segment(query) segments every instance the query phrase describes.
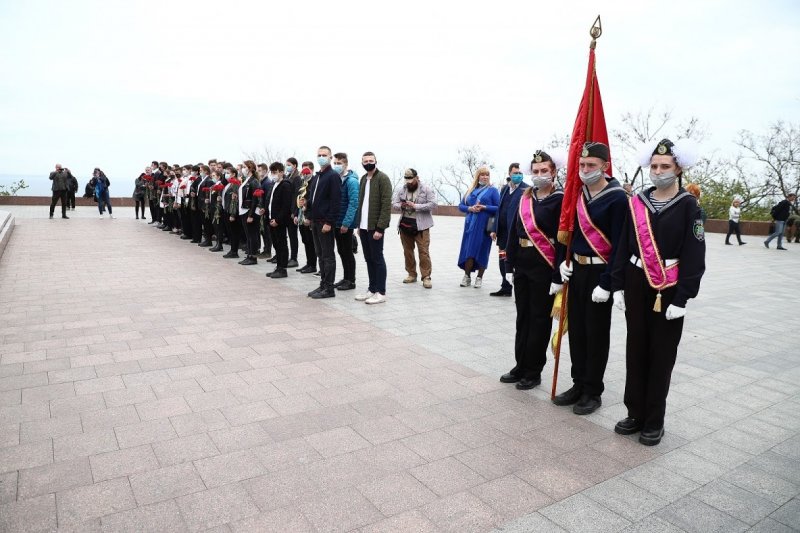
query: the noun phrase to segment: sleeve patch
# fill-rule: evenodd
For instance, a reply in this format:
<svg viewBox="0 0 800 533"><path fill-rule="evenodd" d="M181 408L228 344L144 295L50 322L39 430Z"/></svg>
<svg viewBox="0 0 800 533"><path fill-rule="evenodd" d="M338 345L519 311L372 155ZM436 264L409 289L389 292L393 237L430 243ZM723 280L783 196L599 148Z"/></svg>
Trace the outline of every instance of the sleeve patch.
<svg viewBox="0 0 800 533"><path fill-rule="evenodd" d="M695 238L699 241L704 241L704 228L703 223L701 219L694 220L693 229L693 234Z"/></svg>

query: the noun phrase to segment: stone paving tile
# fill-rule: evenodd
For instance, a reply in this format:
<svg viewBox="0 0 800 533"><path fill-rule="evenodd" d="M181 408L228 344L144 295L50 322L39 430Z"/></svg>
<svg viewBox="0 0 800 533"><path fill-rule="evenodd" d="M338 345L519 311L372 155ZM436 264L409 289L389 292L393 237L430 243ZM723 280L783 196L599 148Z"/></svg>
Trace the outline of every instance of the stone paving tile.
<svg viewBox="0 0 800 533"><path fill-rule="evenodd" d="M166 441L162 441L152 444L152 448L162 466L168 466L197 460L216 455L219 453L216 447L208 435L204 433L201 433Z"/></svg>
<svg viewBox="0 0 800 533"><path fill-rule="evenodd" d="M234 484L211 489L181 497L177 501L186 522L190 531L200 531L243 519L258 514L260 511L241 484Z"/></svg>
<svg viewBox="0 0 800 533"><path fill-rule="evenodd" d="M303 502L299 508L317 530L334 532L351 530L385 518L372 503L356 490L352 488L346 490L329 493L319 496L316 500Z"/></svg>
<svg viewBox="0 0 800 533"><path fill-rule="evenodd" d="M105 532L130 533L146 532L180 533L189 531L174 499L149 505L142 506L118 513L107 515L101 518L102 527Z"/></svg>
<svg viewBox="0 0 800 533"><path fill-rule="evenodd" d="M456 533L466 531L487 531L493 528L500 519L494 512L491 507L469 492L458 492L424 506L421 510L424 515L435 524L438 530Z"/></svg>
<svg viewBox="0 0 800 533"><path fill-rule="evenodd" d="M57 526L56 511L56 499L54 494L47 494L41 496L0 505L0 531L9 532L29 532L55 530Z"/></svg>
<svg viewBox="0 0 800 533"><path fill-rule="evenodd" d="M130 476L130 485L139 505L145 505L174 498L207 489L191 462L144 472Z"/></svg>
<svg viewBox="0 0 800 533"><path fill-rule="evenodd" d="M471 488L470 492L492 508L501 521L511 520L519 516L549 505L554 502L551 498L514 475L508 475Z"/></svg>
<svg viewBox="0 0 800 533"><path fill-rule="evenodd" d="M150 445L144 445L137 447L118 450L92 456L90 459L92 474L95 482L126 476L159 468L159 463Z"/></svg>
<svg viewBox="0 0 800 533"><path fill-rule="evenodd" d="M46 440L37 442L21 444L0 449L0 472L7 472L49 464L53 462L53 444L52 440Z"/></svg>
<svg viewBox="0 0 800 533"><path fill-rule="evenodd" d="M45 494L60 492L75 487L90 485L94 482L88 459L84 458L59 462L19 471L19 476L17 497L21 500L31 498Z"/></svg>
<svg viewBox="0 0 800 533"><path fill-rule="evenodd" d="M722 533L744 531L749 528L746 524L688 495L657 512L657 516L681 528L688 533L706 533L715 532Z"/></svg>
<svg viewBox="0 0 800 533"><path fill-rule="evenodd" d="M630 524L628 520L604 507L582 494L577 494L539 510L540 513L558 525L570 531L601 532L619 531Z"/></svg>
<svg viewBox="0 0 800 533"><path fill-rule="evenodd" d="M449 457L410 469L410 473L438 495L443 496L466 490L487 480L453 457Z"/></svg>
<svg viewBox="0 0 800 533"><path fill-rule="evenodd" d="M168 419L159 419L115 427L115 432L121 449L175 438L177 434Z"/></svg>
<svg viewBox="0 0 800 533"><path fill-rule="evenodd" d="M20 429L19 439L21 443L32 442L83 432L80 417L75 415L60 417L33 421L21 422Z"/></svg>
<svg viewBox="0 0 800 533"><path fill-rule="evenodd" d="M439 498L432 492L411 475L407 473L398 473L366 484L360 485L358 489L383 515L390 516L417 508Z"/></svg>
<svg viewBox="0 0 800 533"><path fill-rule="evenodd" d="M79 458L111 451L118 449L118 445L116 437L112 429L102 429L98 430L85 431L84 433L57 438L53 440L53 455L56 462Z"/></svg>
<svg viewBox="0 0 800 533"><path fill-rule="evenodd" d="M10 503L17 500L18 472L16 471L0 474L0 504Z"/></svg>
<svg viewBox="0 0 800 533"><path fill-rule="evenodd" d="M311 525L304 515L299 510L288 508L281 508L272 511L258 514L229 524L231 529L235 533L283 533L287 532L298 533L315 533L315 529Z"/></svg>
<svg viewBox="0 0 800 533"><path fill-rule="evenodd" d="M88 520L137 507L127 478L119 478L113 480L105 481L83 487L79 487L60 492L56 496L59 527L76 526Z"/></svg>

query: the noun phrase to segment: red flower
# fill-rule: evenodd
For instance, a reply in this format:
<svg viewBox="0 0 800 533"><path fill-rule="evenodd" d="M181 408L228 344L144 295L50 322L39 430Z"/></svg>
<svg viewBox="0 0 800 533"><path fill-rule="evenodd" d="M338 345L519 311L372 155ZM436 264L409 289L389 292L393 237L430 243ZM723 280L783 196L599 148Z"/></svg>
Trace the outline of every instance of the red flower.
<svg viewBox="0 0 800 533"><path fill-rule="evenodd" d="M183 190L186 189L186 185L185 183L181 185L180 185L179 189Z"/></svg>
<svg viewBox="0 0 800 533"><path fill-rule="evenodd" d="M219 192L223 190L225 186L220 183L216 183L211 189L212 191Z"/></svg>
<svg viewBox="0 0 800 533"><path fill-rule="evenodd" d="M164 188L166 188L165 189L170 187L170 184L168 183L160 182L159 185L159 187Z"/></svg>
<svg viewBox="0 0 800 533"><path fill-rule="evenodd" d="M239 179L235 178L230 178L229 181L230 184L236 186L241 185L241 181Z"/></svg>
<svg viewBox="0 0 800 533"><path fill-rule="evenodd" d="M195 176L191 176L190 175L189 180L192 182L196 181L198 178Z"/></svg>
<svg viewBox="0 0 800 533"><path fill-rule="evenodd" d="M263 196L265 194L263 189L256 189L253 194L253 196L259 198Z"/></svg>
<svg viewBox="0 0 800 533"><path fill-rule="evenodd" d="M149 182L153 180L152 176L144 176L143 179Z"/></svg>
<svg viewBox="0 0 800 533"><path fill-rule="evenodd" d="M161 180L157 180L155 183L155 185L160 187L162 186L164 182Z"/></svg>
<svg viewBox="0 0 800 533"><path fill-rule="evenodd" d="M201 192L206 192L206 193L210 191L210 187L202 187L201 190Z"/></svg>

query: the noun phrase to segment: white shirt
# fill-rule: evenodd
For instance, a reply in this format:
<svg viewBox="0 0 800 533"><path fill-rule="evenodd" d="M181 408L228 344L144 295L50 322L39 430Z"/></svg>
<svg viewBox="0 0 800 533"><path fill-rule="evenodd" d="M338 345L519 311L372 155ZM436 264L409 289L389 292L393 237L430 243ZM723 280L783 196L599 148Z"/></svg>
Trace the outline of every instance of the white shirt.
<svg viewBox="0 0 800 533"><path fill-rule="evenodd" d="M282 180L283 179L276 179L272 184L268 207L269 205L269 213L270 219L274 219L272 207L273 198L275 193L275 191L278 185Z"/></svg>
<svg viewBox="0 0 800 533"><path fill-rule="evenodd" d="M243 198L242 189L248 184L252 177L247 177L242 183L239 187L238 200L239 210L239 214L242 215L246 214L248 211L248 209L243 207Z"/></svg>
<svg viewBox="0 0 800 533"><path fill-rule="evenodd" d="M732 205L729 209L729 220L733 220L732 221L737 223L739 222L741 209L733 206Z"/></svg>
<svg viewBox="0 0 800 533"><path fill-rule="evenodd" d="M370 195L370 191L371 179L368 175L367 177L362 205L359 225L359 229L368 230L369 201Z"/></svg>

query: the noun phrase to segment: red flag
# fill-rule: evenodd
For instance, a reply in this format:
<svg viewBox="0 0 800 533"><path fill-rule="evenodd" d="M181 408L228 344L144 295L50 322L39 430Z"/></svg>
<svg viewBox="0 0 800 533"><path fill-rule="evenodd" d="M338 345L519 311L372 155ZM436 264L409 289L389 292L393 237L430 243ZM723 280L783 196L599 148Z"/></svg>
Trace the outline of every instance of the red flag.
<svg viewBox="0 0 800 533"><path fill-rule="evenodd" d="M595 70L595 51L593 45L590 50L586 84L572 134L569 150L565 188L560 219L558 240L565 244L569 238L567 232L573 232L576 207L581 188L581 181L578 173L580 156L585 142L601 142L608 145L608 137L599 86Z"/></svg>

